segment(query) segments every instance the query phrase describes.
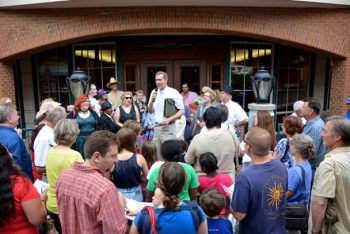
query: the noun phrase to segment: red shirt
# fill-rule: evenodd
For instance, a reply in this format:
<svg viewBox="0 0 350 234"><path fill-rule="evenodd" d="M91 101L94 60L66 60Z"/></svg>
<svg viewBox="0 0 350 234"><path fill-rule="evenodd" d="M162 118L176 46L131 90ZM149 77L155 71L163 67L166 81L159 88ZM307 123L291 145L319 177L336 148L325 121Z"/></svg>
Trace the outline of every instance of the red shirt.
<svg viewBox="0 0 350 234"><path fill-rule="evenodd" d="M199 176L198 178L200 185L198 188L198 190L201 194L205 189L210 188L215 188L219 190L226 198L227 194L224 189L223 190L222 184L228 187L230 187L233 183L233 182L231 178L228 174L218 174L214 177L203 176ZM225 207L220 213L220 215L226 215L227 211Z"/></svg>
<svg viewBox="0 0 350 234"><path fill-rule="evenodd" d="M127 229L127 223L123 209L119 201L117 190L113 183L104 177L104 174L96 168L87 167L80 163L76 162L71 168L64 170L58 179L56 187L57 200L58 204L59 216L62 228L62 232L66 234L85 233L126 233Z"/></svg>
<svg viewBox="0 0 350 234"><path fill-rule="evenodd" d="M14 184L12 190L14 199L15 211L16 216L10 220L11 221L0 228L0 233L23 234L37 234L38 232L36 226L30 223L25 214L22 208L21 203L40 197L40 195L33 185L29 179L21 176L13 176Z"/></svg>

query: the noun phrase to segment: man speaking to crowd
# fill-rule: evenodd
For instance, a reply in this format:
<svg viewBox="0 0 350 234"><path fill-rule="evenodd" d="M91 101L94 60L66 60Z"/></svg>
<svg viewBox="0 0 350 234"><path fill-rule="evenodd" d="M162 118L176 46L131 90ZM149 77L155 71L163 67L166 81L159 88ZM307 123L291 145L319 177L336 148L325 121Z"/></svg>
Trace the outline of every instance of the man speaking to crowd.
<svg viewBox="0 0 350 234"><path fill-rule="evenodd" d="M176 139L176 131L175 120L181 117L184 113L184 106L182 97L180 93L175 89L167 86L168 76L166 72L160 71L155 74L155 79L157 87L156 89L152 91L148 105L148 110L150 113L154 113L157 124L154 130L154 136L153 140L157 147L157 157L159 161L161 158L160 151L160 147L163 142L172 139ZM167 109L164 111L165 101L169 101L173 102L177 110L174 114L170 116L166 116Z"/></svg>

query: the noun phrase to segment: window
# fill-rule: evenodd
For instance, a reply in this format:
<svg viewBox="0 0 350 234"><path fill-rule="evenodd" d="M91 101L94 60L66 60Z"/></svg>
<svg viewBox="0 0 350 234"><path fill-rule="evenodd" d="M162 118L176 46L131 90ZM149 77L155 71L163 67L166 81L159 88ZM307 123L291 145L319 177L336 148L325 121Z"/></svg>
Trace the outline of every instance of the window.
<svg viewBox="0 0 350 234"><path fill-rule="evenodd" d="M245 111L248 111L248 104L256 101L253 92L250 77L256 73L259 69L263 68L267 70L272 74L272 44L260 43L242 43L232 42L231 45L231 54L230 58L231 70L231 78L230 82L233 89L233 101L237 102L242 106Z"/></svg>
<svg viewBox="0 0 350 234"><path fill-rule="evenodd" d="M66 84L66 78L69 76L68 71L68 52L67 47L61 47L46 51L36 54L37 71L37 75L39 91L39 102L47 98L51 98L60 103L64 106L68 105L70 101L69 99L70 97L68 88Z"/></svg>
<svg viewBox="0 0 350 234"><path fill-rule="evenodd" d="M115 43L104 43L102 44L79 44L73 46L73 57L74 55L73 64L73 69L75 70L79 67L83 71L91 78L90 83L96 85L98 89L105 88L105 86L109 81L110 77L116 77L116 54Z"/></svg>
<svg viewBox="0 0 350 234"><path fill-rule="evenodd" d="M278 78L277 83L277 116L278 122L282 122L282 117L291 114L293 111L293 105L295 101L305 99L308 95L308 90L310 71L309 63L310 53L299 49L285 46L280 46L278 53L278 67L277 74Z"/></svg>

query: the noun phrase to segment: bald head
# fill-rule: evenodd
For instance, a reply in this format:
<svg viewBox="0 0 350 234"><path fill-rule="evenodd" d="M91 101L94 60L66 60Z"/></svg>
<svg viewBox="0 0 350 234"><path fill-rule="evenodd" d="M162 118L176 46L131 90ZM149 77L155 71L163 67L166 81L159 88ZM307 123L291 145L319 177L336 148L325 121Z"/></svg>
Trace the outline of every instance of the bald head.
<svg viewBox="0 0 350 234"><path fill-rule="evenodd" d="M246 133L245 140L246 144L250 145L251 149L251 153L259 157L267 156L269 153L271 146L271 137L270 133L266 130L258 127L254 127L249 129L247 135Z"/></svg>

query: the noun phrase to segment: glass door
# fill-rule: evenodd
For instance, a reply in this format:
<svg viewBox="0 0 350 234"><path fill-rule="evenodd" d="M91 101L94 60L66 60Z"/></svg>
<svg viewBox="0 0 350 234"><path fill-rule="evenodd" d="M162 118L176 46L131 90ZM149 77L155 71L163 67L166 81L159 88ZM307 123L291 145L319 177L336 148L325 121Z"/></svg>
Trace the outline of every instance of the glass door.
<svg viewBox="0 0 350 234"><path fill-rule="evenodd" d="M169 61L152 61L148 62L144 61L146 62L141 62L141 88L145 93L146 97L148 98L152 90L156 88L155 78L155 74L159 71L163 71L168 73L168 85L172 87L173 87L173 67L171 62Z"/></svg>
<svg viewBox="0 0 350 234"><path fill-rule="evenodd" d="M207 85L207 78L206 65L205 61L176 61L174 64L174 88L175 88L181 92L181 86L183 83L187 83L191 91L198 93L196 94L200 94L201 87Z"/></svg>

